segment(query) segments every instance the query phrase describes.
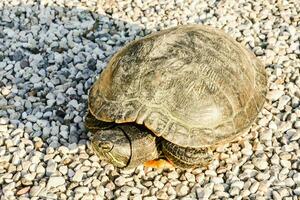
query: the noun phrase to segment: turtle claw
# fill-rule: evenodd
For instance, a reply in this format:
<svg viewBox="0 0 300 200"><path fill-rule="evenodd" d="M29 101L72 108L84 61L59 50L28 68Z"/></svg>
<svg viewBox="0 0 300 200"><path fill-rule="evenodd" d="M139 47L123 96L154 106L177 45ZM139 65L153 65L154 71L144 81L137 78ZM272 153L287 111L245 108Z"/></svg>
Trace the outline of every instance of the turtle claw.
<svg viewBox="0 0 300 200"><path fill-rule="evenodd" d="M164 159L158 159L156 160L151 160L144 162L144 166L147 167L155 168L160 169L175 169L174 165L171 162Z"/></svg>

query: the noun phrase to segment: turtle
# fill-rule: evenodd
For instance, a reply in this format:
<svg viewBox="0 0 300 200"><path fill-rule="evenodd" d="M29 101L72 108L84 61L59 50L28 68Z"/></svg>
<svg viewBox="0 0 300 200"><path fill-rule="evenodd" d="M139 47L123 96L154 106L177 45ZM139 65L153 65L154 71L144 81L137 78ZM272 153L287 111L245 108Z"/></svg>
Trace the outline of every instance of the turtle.
<svg viewBox="0 0 300 200"><path fill-rule="evenodd" d="M182 25L155 32L144 37L130 42L114 54L90 89L88 99L88 110L85 120L86 127L91 133L91 146L100 159L108 161L118 168L132 168L144 163L147 166L166 166L162 160L176 167L184 169L206 166L214 159L213 150L217 147L233 141L240 136L249 132L252 124L256 119L263 107L267 91L267 81L266 72L263 64L253 53L222 30L206 25L192 24L194 25Z"/></svg>

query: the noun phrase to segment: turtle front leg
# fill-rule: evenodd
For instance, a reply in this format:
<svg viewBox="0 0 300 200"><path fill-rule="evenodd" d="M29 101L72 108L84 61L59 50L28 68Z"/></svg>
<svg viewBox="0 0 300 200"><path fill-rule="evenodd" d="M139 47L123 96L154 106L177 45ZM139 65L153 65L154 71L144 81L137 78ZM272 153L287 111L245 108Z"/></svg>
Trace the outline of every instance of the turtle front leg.
<svg viewBox="0 0 300 200"><path fill-rule="evenodd" d="M175 169L174 164L173 166L172 162L169 161L164 159L157 159L155 160L151 160L144 162L144 166L147 167L155 168L160 169Z"/></svg>
<svg viewBox="0 0 300 200"><path fill-rule="evenodd" d="M188 169L198 167L203 167L209 165L213 157L208 148L205 149L201 148L182 147L174 144L166 140L162 140L162 151L165 157L169 160L174 164L174 166L178 167L182 169Z"/></svg>

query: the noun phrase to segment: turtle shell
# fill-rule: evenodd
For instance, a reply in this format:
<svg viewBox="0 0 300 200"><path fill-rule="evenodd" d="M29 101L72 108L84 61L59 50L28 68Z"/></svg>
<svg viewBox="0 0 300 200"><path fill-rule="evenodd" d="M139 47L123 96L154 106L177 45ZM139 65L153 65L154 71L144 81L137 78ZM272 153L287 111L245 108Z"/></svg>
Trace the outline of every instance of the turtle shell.
<svg viewBox="0 0 300 200"><path fill-rule="evenodd" d="M120 123L134 122L139 124L143 124L155 134L175 144L185 147L192 147L196 148L209 146L227 141L248 130L262 108L264 103L267 89L267 80L264 66L252 53L222 31L211 27L199 25L184 25L157 32L141 39L131 42L115 54L92 87L89 94L89 110L95 118L102 121Z"/></svg>

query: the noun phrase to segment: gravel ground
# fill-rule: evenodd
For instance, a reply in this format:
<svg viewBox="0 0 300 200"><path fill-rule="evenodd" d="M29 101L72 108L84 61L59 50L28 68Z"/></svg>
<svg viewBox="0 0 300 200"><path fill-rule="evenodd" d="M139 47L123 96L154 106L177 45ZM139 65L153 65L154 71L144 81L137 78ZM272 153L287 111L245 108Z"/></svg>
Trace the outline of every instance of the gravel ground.
<svg viewBox="0 0 300 200"><path fill-rule="evenodd" d="M300 66L300 0L268 0L242 0L198 1L137 0L133 2L128 0L112 1L81 0L67 1L59 0L55 1L47 0L34 1L1 0L0 5L0 195L1 200L12 199L119 199L145 200L166 199L258 199L274 199L295 200L300 199L300 76L299 72ZM86 109L88 89L106 64L112 54L129 41L143 36L153 31L177 25L190 23L206 24L223 29L254 52L265 64L269 78L269 91L264 109L248 135L236 142L217 149L215 153L217 157L208 168L199 168L187 171L155 170L141 166L131 170L119 170L97 158L91 150L88 135L84 128L83 119Z"/></svg>

